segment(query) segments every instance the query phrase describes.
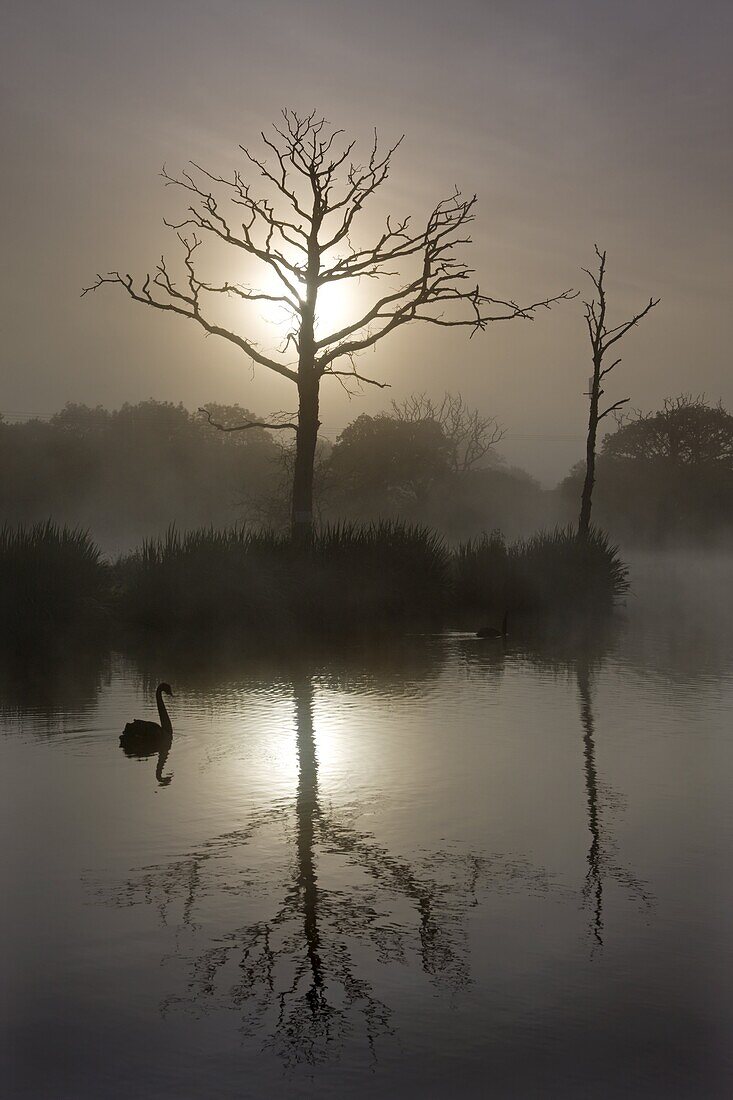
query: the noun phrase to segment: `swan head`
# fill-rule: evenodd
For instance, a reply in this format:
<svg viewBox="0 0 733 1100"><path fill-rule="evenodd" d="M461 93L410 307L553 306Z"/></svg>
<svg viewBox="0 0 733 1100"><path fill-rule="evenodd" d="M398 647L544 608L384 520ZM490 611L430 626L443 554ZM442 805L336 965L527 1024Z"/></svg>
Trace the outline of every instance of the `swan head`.
<svg viewBox="0 0 733 1100"><path fill-rule="evenodd" d="M170 686L167 682L163 682L158 685L157 692L171 696L174 694Z"/></svg>

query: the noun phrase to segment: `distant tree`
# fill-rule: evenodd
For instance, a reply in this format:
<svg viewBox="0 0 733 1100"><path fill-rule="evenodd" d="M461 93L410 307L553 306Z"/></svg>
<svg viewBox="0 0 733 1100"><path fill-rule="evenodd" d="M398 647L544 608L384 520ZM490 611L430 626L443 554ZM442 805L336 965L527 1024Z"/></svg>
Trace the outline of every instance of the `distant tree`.
<svg viewBox="0 0 733 1100"><path fill-rule="evenodd" d="M83 404L67 402L61 410L50 417L50 424L65 431L71 432L79 436L96 435L109 429L112 414L100 405L93 408Z"/></svg>
<svg viewBox="0 0 733 1100"><path fill-rule="evenodd" d="M601 252L596 244L595 251L599 264L597 275L584 268L594 286L598 296L585 303L585 316L591 344L593 371L590 381L589 398L589 415L586 450L586 463L577 533L582 537L587 537L590 526L593 488L595 480L596 442L599 423L607 416L621 409L631 399L622 398L600 411L600 401L605 392L601 385L603 380L621 361L620 357L604 366L604 360L607 352L634 327L658 304L659 299L650 299L645 308L629 320L610 327L607 320L607 304L605 287L606 251Z"/></svg>
<svg viewBox="0 0 733 1100"><path fill-rule="evenodd" d="M696 542L729 535L733 514L733 417L719 404L708 404L704 398L687 395L665 399L662 409L647 413L638 411L630 416L618 418L618 430L605 436L597 460L597 508L603 523L609 524L628 541L659 543L670 539L683 542ZM568 502L577 497L584 475L584 466L580 462L561 485L561 495Z"/></svg>
<svg viewBox="0 0 733 1100"><path fill-rule="evenodd" d="M393 415L399 420L407 422L434 421L440 425L448 450L448 462L453 473L460 473L481 465L495 465L499 460L493 449L505 435L505 431L494 417L485 415L467 405L460 394L454 395L446 392L440 401L436 401L424 393L413 394L401 403L392 401Z"/></svg>
<svg viewBox="0 0 733 1100"><path fill-rule="evenodd" d="M373 416L361 415L346 428L334 445L330 460L323 466L322 507L326 514L364 520L396 513L441 529L449 538L465 538L499 526L517 536L548 520L549 500L538 483L522 470L507 467L493 451L492 444L504 435L494 419L468 407L460 396L447 394L441 401L416 393L401 403L393 402L391 412Z"/></svg>
<svg viewBox="0 0 733 1100"><path fill-rule="evenodd" d="M733 417L719 402L715 405L708 404L702 396L685 395L665 399L661 410L651 413L636 412L633 417L621 419L617 432L605 436L601 452L606 458L667 463L677 466L718 466L733 470Z"/></svg>
<svg viewBox="0 0 733 1100"><path fill-rule="evenodd" d="M419 503L424 500L428 489L436 480L450 473L450 449L440 425L436 420L402 420L386 414L374 416L362 414L342 432L333 448L329 465L332 479L347 496L373 497L383 502Z"/></svg>
<svg viewBox="0 0 733 1100"><path fill-rule="evenodd" d="M119 285L135 302L194 321L207 334L226 339L254 362L295 384L298 396L297 416L274 417L268 424L274 429L292 428L296 433L291 516L294 537L310 538L313 514L313 468L319 424L319 385L325 376L335 377L344 385L360 384L385 385L356 370L356 357L405 324L418 321L445 327L465 327L473 333L495 320L532 317L539 305L548 306L569 293L525 306L488 296L472 282L473 272L459 257L458 250L470 243L468 227L474 219L475 195L465 200L458 191L437 203L421 228L413 229L410 218L388 219L378 238L365 248L352 244L353 224L367 201L388 177L392 157L400 142L381 152L376 134L365 165L351 159L354 144L314 113L304 116L286 110L271 136L261 134L267 153L258 157L241 147L248 162L262 176L278 200L278 209L270 199L256 197L238 169L228 179L194 163L177 177L162 170L166 183L181 189L190 201L185 218L169 226L176 230L183 252L182 281L176 278L163 257L153 272L139 280L117 271L98 276L83 294L109 283ZM210 312L212 302L224 296L255 305L266 303L284 308L292 325L278 354L265 354L250 336L241 335ZM332 283L389 279L389 288L363 312L337 330L322 334L317 331L319 294ZM198 251L205 238L255 261L276 280L276 290L254 289L239 283L209 281L198 268ZM243 422L240 429L263 426L261 422ZM296 363L286 358L292 350Z"/></svg>

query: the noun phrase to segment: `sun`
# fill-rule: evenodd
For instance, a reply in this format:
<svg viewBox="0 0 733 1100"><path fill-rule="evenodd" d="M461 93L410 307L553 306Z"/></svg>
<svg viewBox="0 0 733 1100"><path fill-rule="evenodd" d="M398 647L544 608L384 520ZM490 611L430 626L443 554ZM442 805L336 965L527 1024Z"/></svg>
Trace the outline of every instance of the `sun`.
<svg viewBox="0 0 733 1100"><path fill-rule="evenodd" d="M319 339L339 331L358 317L359 300L356 289L351 280L343 280L326 284L319 289L316 307L315 336ZM296 322L295 311L283 303L265 301L258 303L259 316L269 327L274 328L278 339L284 339L294 329ZM283 287L276 273L270 268L265 274L261 282L261 289L264 294L275 296L283 294Z"/></svg>
<svg viewBox="0 0 733 1100"><path fill-rule="evenodd" d="M357 318L357 297L348 280L343 280L338 282L328 283L320 288L317 301L315 331L316 337L319 338L338 331Z"/></svg>

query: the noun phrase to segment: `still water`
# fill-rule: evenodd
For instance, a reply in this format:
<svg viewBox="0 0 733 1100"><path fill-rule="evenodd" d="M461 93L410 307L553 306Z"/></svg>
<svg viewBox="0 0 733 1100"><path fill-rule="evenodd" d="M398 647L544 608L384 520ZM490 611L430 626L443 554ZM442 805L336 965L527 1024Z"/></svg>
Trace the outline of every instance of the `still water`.
<svg viewBox="0 0 733 1100"><path fill-rule="evenodd" d="M2 850L2 1096L43 1098L413 1097L725 1097L733 1090L733 936L731 932L733 566L722 559L635 561L633 593L612 624L544 638L514 630L506 641L481 641L464 632L408 636L302 655L198 644L83 655L67 649L30 667L6 660L0 681ZM168 758L127 759L117 743L126 721L155 717L154 688L169 679L173 742Z"/></svg>

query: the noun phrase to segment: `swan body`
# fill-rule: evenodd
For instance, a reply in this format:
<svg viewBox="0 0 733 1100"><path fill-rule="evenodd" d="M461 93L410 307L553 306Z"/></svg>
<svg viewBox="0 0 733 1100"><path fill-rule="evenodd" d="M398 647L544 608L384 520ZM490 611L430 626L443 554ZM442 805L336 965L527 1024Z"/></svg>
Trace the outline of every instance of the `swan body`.
<svg viewBox="0 0 733 1100"><path fill-rule="evenodd" d="M505 612L502 623L501 629L491 626L486 626L482 627L476 632L476 636L480 638L498 639L507 637L507 631L508 613Z"/></svg>
<svg viewBox="0 0 733 1100"><path fill-rule="evenodd" d="M150 721L138 719L127 723L120 738L120 744L125 751L129 751L134 755L138 755L141 750L149 749L149 755L159 750L161 745L172 740L172 725L163 700L163 693L172 697L173 693L168 683L160 683L156 689L156 702L161 724Z"/></svg>

